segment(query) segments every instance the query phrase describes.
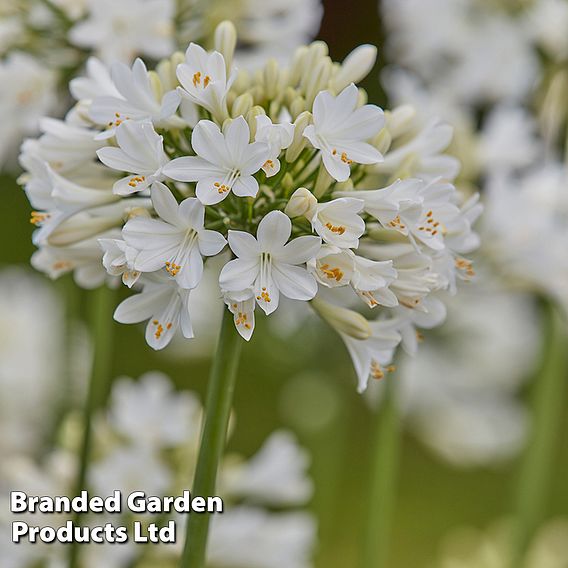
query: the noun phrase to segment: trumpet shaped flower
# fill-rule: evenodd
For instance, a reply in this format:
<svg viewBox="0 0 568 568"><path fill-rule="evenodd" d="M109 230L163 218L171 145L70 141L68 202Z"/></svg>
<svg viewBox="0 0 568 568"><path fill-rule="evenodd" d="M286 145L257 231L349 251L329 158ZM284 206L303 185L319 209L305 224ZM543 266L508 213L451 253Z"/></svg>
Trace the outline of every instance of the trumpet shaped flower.
<svg viewBox="0 0 568 568"><path fill-rule="evenodd" d="M280 293L291 299L300 300L311 300L317 292L317 284L314 278L303 265L315 256L321 246L320 238L313 236L301 236L289 242L292 227L290 219L283 212L273 211L266 215L259 224L256 238L244 231L229 231L229 247L238 258L226 264L220 274L220 284L222 289L229 292L238 292L249 289L253 289L256 301L266 314L272 313L278 306Z"/></svg>
<svg viewBox="0 0 568 568"><path fill-rule="evenodd" d="M328 91L322 91L315 97L313 112L313 118L314 124L306 127L303 134L309 140L313 147L321 151L323 163L328 172L336 181L343 182L349 178L352 164L374 164L383 160L382 154L366 141L377 135L384 125L384 113L380 108L374 105L367 105L357 108L358 96L358 90L355 84L350 84L336 98Z"/></svg>
<svg viewBox="0 0 568 568"><path fill-rule="evenodd" d="M123 228L123 238L129 246L139 251L134 264L136 270L143 272L152 272L165 268L182 289L193 289L200 283L203 273L203 256L215 256L226 246L226 239L218 232L204 228L205 207L195 198L187 198L179 204L169 189L161 183L156 183L152 189L152 204L160 218L156 219L140 216L130 219Z"/></svg>
<svg viewBox="0 0 568 568"><path fill-rule="evenodd" d="M116 139L119 147L104 147L97 151L100 161L107 166L116 170L132 172L134 175L127 176L119 180L114 184L113 193L124 196L143 191L149 188L153 183L164 179L163 168L168 163L168 158L163 149L163 139L155 131L150 122L137 123L129 121L121 125L116 132Z"/></svg>
<svg viewBox="0 0 568 568"><path fill-rule="evenodd" d="M259 171L269 156L269 146L262 142L249 142L250 130L244 118L240 116L229 124L224 133L211 121L203 120L198 123L192 134L192 144L197 156L186 156L174 159L164 167L164 173L172 179L185 182L197 182L196 193L198 199L205 205L212 205L223 201L231 191L239 197L255 197L259 189L258 181L252 175Z"/></svg>

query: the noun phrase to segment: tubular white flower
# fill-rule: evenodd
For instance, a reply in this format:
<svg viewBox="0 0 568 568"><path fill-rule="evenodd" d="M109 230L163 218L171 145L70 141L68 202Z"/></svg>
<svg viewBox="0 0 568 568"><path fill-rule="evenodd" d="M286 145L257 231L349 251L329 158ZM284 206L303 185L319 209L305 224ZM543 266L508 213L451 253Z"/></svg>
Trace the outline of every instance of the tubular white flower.
<svg viewBox="0 0 568 568"><path fill-rule="evenodd" d="M376 61L377 55L377 48L372 45L365 44L357 47L348 55L342 63L339 69L332 79L331 84L332 88L337 92L341 91L351 83L357 83L366 77L373 67Z"/></svg>
<svg viewBox="0 0 568 568"><path fill-rule="evenodd" d="M304 216L309 219L313 216L317 202L316 197L307 188L299 188L293 193L288 202L284 211L289 217L293 218L301 216Z"/></svg>
<svg viewBox="0 0 568 568"><path fill-rule="evenodd" d="M256 116L256 128L255 141L267 143L270 149L268 158L262 167L268 178L276 175L280 170L281 165L278 157L283 149L287 149L293 142L295 125L288 122L273 124L270 118L265 115Z"/></svg>
<svg viewBox="0 0 568 568"><path fill-rule="evenodd" d="M161 100L157 100L150 79L147 69L142 60L136 59L131 68L122 63L113 63L110 73L113 83L120 96L102 96L94 98L88 109L89 118L105 129L98 135L98 139L105 139L113 136L117 127L127 121L150 121L158 126L166 124L171 121L179 126L185 124L177 117L172 117L180 104L180 95L175 91L169 91L164 94Z"/></svg>
<svg viewBox="0 0 568 568"><path fill-rule="evenodd" d="M141 272L153 272L164 268L176 281L181 288L192 289L198 285L203 274L203 256L215 256L225 247L227 242L220 233L204 228L205 208L196 198L187 198L179 204L166 186L160 183L155 183L151 192L153 206L160 219L135 217L127 222L122 232L126 244L138 251L134 264L135 269Z"/></svg>
<svg viewBox="0 0 568 568"><path fill-rule="evenodd" d="M97 156L107 167L122 171L128 171L135 174L120 179L114 184L113 191L118 195L128 195L146 190L155 182L162 181L164 177L163 167L168 163L168 158L163 149L163 139L155 131L150 122L125 122L116 131L116 138L119 148L107 147L97 150Z"/></svg>
<svg viewBox="0 0 568 568"><path fill-rule="evenodd" d="M180 92L194 103L199 105L211 112L217 119L222 120L228 116L226 98L228 92L236 76L234 72L227 72L226 65L223 55L216 51L209 53L196 43L190 43L185 55L185 62L177 67L177 76L181 86Z"/></svg>
<svg viewBox="0 0 568 568"><path fill-rule="evenodd" d="M114 313L114 319L120 323L131 324L138 323L148 320L145 337L149 346L156 350L162 349L169 344L176 332L180 327L184 337L189 338L193 337L193 332L188 305L190 290L183 289L178 286L174 279L163 273L157 273L143 277L141 281L143 285L142 292L126 299L118 306Z"/></svg>
<svg viewBox="0 0 568 568"><path fill-rule="evenodd" d="M119 239L101 238L99 243L104 252L102 260L103 265L109 274L113 276L121 276L122 282L130 288L137 282L142 272L135 270L134 263L138 251L132 247L128 246L125 241Z"/></svg>
<svg viewBox="0 0 568 568"><path fill-rule="evenodd" d="M256 304L254 294L252 290L248 290L241 294L235 293L225 293L224 300L228 308L234 316L235 327L239 333L246 341L250 340L254 331L255 323L254 309Z"/></svg>
<svg viewBox="0 0 568 568"><path fill-rule="evenodd" d="M268 145L262 142L249 143L250 131L244 117L239 117L228 125L224 134L212 121L203 120L198 123L192 134L192 145L197 155L178 158L171 161L163 170L166 175L174 180L188 182L197 182L196 196L205 205L213 205L225 199L231 190L238 197L254 197L258 194L259 185L253 174L259 171L268 158L270 150Z"/></svg>
<svg viewBox="0 0 568 568"><path fill-rule="evenodd" d="M365 231L365 223L359 214L363 210L364 203L362 200L345 197L326 202L317 204L311 220L313 229L319 234L326 243L345 249L348 248L357 248L359 245L359 239Z"/></svg>
<svg viewBox="0 0 568 568"><path fill-rule="evenodd" d="M323 162L330 175L339 182L347 180L350 175L350 167L352 163L367 164L374 164L382 161L383 157L378 150L365 141L372 138L380 131L384 124L384 113L379 107L372 105L365 105L357 109L358 95L358 89L352 84L347 87L336 97L327 91L320 92L314 102L313 116L314 124L307 127L304 131L304 136L309 140L313 147L321 151Z"/></svg>
<svg viewBox="0 0 568 568"><path fill-rule="evenodd" d="M289 218L281 212L273 211L264 217L259 225L256 239L248 233L240 231L229 231L229 247L238 258L227 263L221 272L220 283L222 289L229 292L238 292L249 288L253 289L257 303L266 314L272 313L278 306L280 293L291 299L302 300L311 300L317 292L317 285L314 279L302 265L315 256L321 245L321 241L318 237L308 236L298 237L288 243L291 233L291 223Z"/></svg>

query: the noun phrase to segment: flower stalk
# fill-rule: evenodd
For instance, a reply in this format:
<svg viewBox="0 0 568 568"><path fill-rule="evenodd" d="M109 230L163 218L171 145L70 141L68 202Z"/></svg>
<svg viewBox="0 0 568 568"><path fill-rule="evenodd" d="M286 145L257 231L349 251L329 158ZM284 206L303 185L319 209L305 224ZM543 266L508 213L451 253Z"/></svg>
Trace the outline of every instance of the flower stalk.
<svg viewBox="0 0 568 568"><path fill-rule="evenodd" d="M512 545L511 568L522 567L525 555L533 537L544 517L554 463L554 457L560 441L563 412L565 406L566 384L566 374L568 370L568 358L566 352L566 336L562 319L557 307L551 302L547 302L546 309L548 329L544 343L545 347L542 367L534 386L532 430L521 468L517 489L515 509L515 522Z"/></svg>
<svg viewBox="0 0 568 568"><path fill-rule="evenodd" d="M103 285L93 293L92 310L90 316L91 335L94 351L91 373L85 405L83 412L83 435L80 450L79 467L74 495L79 495L81 491L85 489L92 438L92 418L96 409L103 405L108 393L111 380L113 330L112 312L114 300L114 292ZM69 547L69 568L76 568L79 564L79 543L75 541ZM79 513L74 520L75 525L79 524Z"/></svg>
<svg viewBox="0 0 568 568"><path fill-rule="evenodd" d="M391 535L396 493L396 481L399 458L400 434L400 419L396 392L397 384L394 375L385 379L385 387L381 403L375 414L375 421L374 442L369 484L369 505L364 533L364 538L360 568L385 568L389 565L389 546Z"/></svg>
<svg viewBox="0 0 568 568"><path fill-rule="evenodd" d="M192 496L214 496L218 468L225 444L242 343L241 339L234 327L232 314L225 310L216 354L210 376L205 413L205 420L197 465L194 478ZM180 566L184 568L204 568L210 519L208 514L198 515L194 514L189 516L185 543Z"/></svg>

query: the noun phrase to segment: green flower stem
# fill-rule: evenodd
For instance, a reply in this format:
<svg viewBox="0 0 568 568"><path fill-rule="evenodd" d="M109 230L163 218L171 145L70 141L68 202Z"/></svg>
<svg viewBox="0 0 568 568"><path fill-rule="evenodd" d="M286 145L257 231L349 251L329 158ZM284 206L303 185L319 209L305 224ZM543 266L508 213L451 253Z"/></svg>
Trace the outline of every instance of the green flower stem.
<svg viewBox="0 0 568 568"><path fill-rule="evenodd" d="M192 495L206 497L215 495L217 471L224 450L241 348L243 343L234 326L233 317L229 310L225 310L216 356L214 360L208 387L205 421L202 436L197 466L194 479ZM184 568L203 568L205 564L206 549L210 518L208 513L200 514L189 514L185 543L180 566Z"/></svg>
<svg viewBox="0 0 568 568"><path fill-rule="evenodd" d="M517 489L513 538L512 568L523 567L523 559L534 535L545 516L547 499L553 475L554 459L562 435L561 428L568 375L567 339L563 329L563 323L557 309L551 302L546 307L548 328L544 344L543 364L533 389L533 409L532 430L521 468Z"/></svg>
<svg viewBox="0 0 568 568"><path fill-rule="evenodd" d="M392 523L395 505L396 484L399 456L400 434L400 418L396 393L397 383L394 375L384 379L386 383L380 407L376 412L375 421L374 443L369 484L368 499L368 512L366 525L364 529L364 538L361 563L361 568L386 568L391 565L388 562Z"/></svg>
<svg viewBox="0 0 568 568"><path fill-rule="evenodd" d="M91 335L94 351L91 373L83 415L83 434L80 453L79 468L74 495L79 495L81 491L85 489L92 437L92 418L96 409L103 405L107 397L112 375L112 335L113 323L112 314L114 293L104 285L93 292L90 317ZM76 568L79 564L79 553L80 545L74 541L69 547L69 568ZM73 519L76 526L80 524L80 513Z"/></svg>

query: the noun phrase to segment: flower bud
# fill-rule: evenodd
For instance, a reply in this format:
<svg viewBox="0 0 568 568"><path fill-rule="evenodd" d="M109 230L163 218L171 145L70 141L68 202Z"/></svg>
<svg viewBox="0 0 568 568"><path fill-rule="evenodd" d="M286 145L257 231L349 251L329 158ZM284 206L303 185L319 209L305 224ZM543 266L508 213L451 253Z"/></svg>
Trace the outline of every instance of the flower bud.
<svg viewBox="0 0 568 568"><path fill-rule="evenodd" d="M358 47L351 52L345 59L336 74L333 78L331 84L332 89L337 92L341 91L351 83L356 84L366 77L373 67L376 61L377 55L377 47L367 44Z"/></svg>
<svg viewBox="0 0 568 568"><path fill-rule="evenodd" d="M311 305L320 316L334 329L338 332L359 340L365 340L371 337L372 331L369 321L360 314L352 310L333 305L316 297L311 301Z"/></svg>
<svg viewBox="0 0 568 568"><path fill-rule="evenodd" d="M227 72L229 74L232 64L237 41L237 34L236 29L233 23L229 21L223 21L216 28L214 36L214 41L215 49L224 56Z"/></svg>
<svg viewBox="0 0 568 568"><path fill-rule="evenodd" d="M293 218L302 216L311 217L317 204L317 198L307 189L302 187L296 190L292 195L284 211L290 218Z"/></svg>
<svg viewBox="0 0 568 568"><path fill-rule="evenodd" d="M66 246L74 244L95 236L113 228L121 226L122 218L96 217L92 217L87 219L75 216L63 222L52 231L47 238L47 243L52 246Z"/></svg>
<svg viewBox="0 0 568 568"><path fill-rule="evenodd" d="M263 73L263 82L265 94L266 98L270 99L274 99L278 93L280 75L278 62L274 59L270 59L264 68Z"/></svg>
<svg viewBox="0 0 568 568"><path fill-rule="evenodd" d="M316 64L314 70L306 84L306 92L305 97L307 106L311 107L316 97L319 92L326 89L330 79L332 70L332 60L328 57L324 57Z"/></svg>
<svg viewBox="0 0 568 568"><path fill-rule="evenodd" d="M295 127L293 141L289 148L287 149L285 158L288 163L292 162L296 160L306 145L307 139L302 135L305 129L312 121L312 116L310 112L304 111L297 118L294 123Z"/></svg>
<svg viewBox="0 0 568 568"><path fill-rule="evenodd" d="M296 96L296 97L289 106L291 115L294 119L298 117L301 113L305 111L307 106L305 99L301 96Z"/></svg>
<svg viewBox="0 0 568 568"><path fill-rule="evenodd" d="M237 97L236 97L232 105L231 111L231 115L234 119L239 116L246 116L253 106L254 102L252 95L249 93L245 93Z"/></svg>
<svg viewBox="0 0 568 568"><path fill-rule="evenodd" d="M392 137L391 133L388 128L383 128L372 141L372 145L376 147L382 154L385 154L389 149L392 143Z"/></svg>
<svg viewBox="0 0 568 568"><path fill-rule="evenodd" d="M410 105L403 105L385 113L386 125L391 134L392 138L397 138L406 132L416 115L416 111L414 107Z"/></svg>
<svg viewBox="0 0 568 568"><path fill-rule="evenodd" d="M289 80L290 84L294 85L298 83L301 77L305 58L308 52L308 46L302 46L295 50L292 62L290 68L290 75Z"/></svg>
<svg viewBox="0 0 568 568"><path fill-rule="evenodd" d="M333 182L334 180L328 172L323 163L320 165L314 188L314 194L318 199L322 197L327 191Z"/></svg>
<svg viewBox="0 0 568 568"><path fill-rule="evenodd" d="M157 71L150 70L148 72L148 76L152 90L156 100L161 101L163 94L163 87L160 78L156 72Z"/></svg>
<svg viewBox="0 0 568 568"><path fill-rule="evenodd" d="M266 113L262 107L258 106L253 106L248 112L245 117L249 126L251 138L251 141L255 139L257 128L257 117L261 115L265 115Z"/></svg>

